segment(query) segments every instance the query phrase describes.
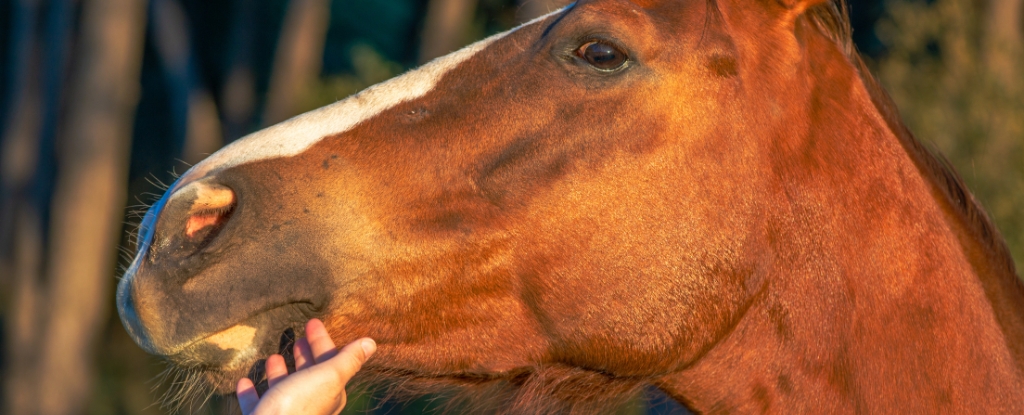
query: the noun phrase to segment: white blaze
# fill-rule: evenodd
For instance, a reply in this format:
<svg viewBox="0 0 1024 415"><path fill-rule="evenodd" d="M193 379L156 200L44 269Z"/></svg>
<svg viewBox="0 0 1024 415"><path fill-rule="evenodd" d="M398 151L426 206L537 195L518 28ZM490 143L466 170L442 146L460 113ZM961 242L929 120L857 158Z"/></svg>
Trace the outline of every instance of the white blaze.
<svg viewBox="0 0 1024 415"><path fill-rule="evenodd" d="M236 166L244 163L271 158L298 155L326 137L346 132L360 123L398 104L421 97L433 89L442 76L495 41L523 27L533 24L562 11L558 10L533 20L511 30L491 36L450 54L438 58L412 71L370 87L346 99L303 114L246 136L221 149L186 172L168 192L173 193L182 184L201 177L211 170Z"/></svg>

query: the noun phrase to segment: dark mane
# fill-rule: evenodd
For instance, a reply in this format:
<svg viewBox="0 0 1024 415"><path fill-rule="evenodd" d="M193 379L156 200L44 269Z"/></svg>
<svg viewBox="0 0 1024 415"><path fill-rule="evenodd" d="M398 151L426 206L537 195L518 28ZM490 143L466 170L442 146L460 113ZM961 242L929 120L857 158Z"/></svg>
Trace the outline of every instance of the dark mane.
<svg viewBox="0 0 1024 415"><path fill-rule="evenodd" d="M838 45L857 68L869 91L875 104L883 115L891 131L899 137L901 142L921 171L946 198L948 203L960 214L967 228L972 231L991 257L1004 271L1016 276L1015 265L1005 241L998 230L948 160L936 150L927 148L922 142L916 139L903 123L895 104L870 72L857 52L852 40L852 31L845 0L832 0L815 6L807 10L805 15L815 27Z"/></svg>
<svg viewBox="0 0 1024 415"><path fill-rule="evenodd" d="M856 53L852 38L852 31L848 13L847 5L845 0L832 0L815 6L808 9L804 14L811 22L816 27L829 38L838 44L847 55L853 57Z"/></svg>
<svg viewBox="0 0 1024 415"><path fill-rule="evenodd" d="M384 399L400 403L431 395L441 399L437 409L439 413L466 413L499 414L523 413L534 414L590 414L615 412L622 409L643 392L645 385L652 385L655 378L631 377L616 377L606 373L558 364L547 364L525 368L495 376L487 375L433 375L371 366L365 367L352 381L355 389L380 393Z"/></svg>

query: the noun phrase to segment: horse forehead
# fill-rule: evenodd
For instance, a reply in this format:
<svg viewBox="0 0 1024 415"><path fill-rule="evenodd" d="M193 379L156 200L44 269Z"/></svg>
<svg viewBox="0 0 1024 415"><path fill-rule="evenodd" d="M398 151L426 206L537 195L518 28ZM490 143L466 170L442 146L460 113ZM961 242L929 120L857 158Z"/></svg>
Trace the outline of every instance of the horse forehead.
<svg viewBox="0 0 1024 415"><path fill-rule="evenodd" d="M450 54L443 56L407 73L376 85L341 101L303 114L283 122L248 135L223 148L193 167L178 180L172 191L213 171L271 158L294 156L304 152L323 139L343 133L397 105L422 97L432 90L443 76L500 39L523 27L535 24L562 11L557 10L508 31L491 36Z"/></svg>

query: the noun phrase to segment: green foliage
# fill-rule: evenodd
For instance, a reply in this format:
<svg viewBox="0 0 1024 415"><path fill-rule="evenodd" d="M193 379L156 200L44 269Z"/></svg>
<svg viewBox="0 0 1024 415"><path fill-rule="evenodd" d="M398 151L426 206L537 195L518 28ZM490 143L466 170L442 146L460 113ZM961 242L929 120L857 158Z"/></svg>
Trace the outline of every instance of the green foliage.
<svg viewBox="0 0 1024 415"><path fill-rule="evenodd" d="M886 16L876 27L879 38L888 46L888 53L877 65L880 80L896 101L909 128L923 141L933 143L955 166L1003 234L1017 263L1024 264L1024 131L1024 68L1020 44L1022 39L1000 43L996 35L998 29L978 2L970 0L937 0L929 4L923 1L890 1Z"/></svg>

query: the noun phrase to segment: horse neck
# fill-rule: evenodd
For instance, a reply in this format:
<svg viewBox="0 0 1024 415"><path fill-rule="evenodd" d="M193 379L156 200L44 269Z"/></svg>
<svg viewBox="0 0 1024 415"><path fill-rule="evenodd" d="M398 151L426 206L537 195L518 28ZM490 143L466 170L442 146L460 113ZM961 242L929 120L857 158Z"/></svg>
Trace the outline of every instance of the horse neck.
<svg viewBox="0 0 1024 415"><path fill-rule="evenodd" d="M663 378L659 386L700 412L921 412L925 411L1024 412L1024 349L1024 291L997 235L986 236L985 216L957 203L973 203L968 192L956 199L956 188L902 126L892 104L865 72L842 57L844 65L808 63L802 76L812 80L804 98L810 100L776 129L772 159L785 161L772 168L779 180L769 193L762 239L766 247L760 266L764 283L733 330L691 367ZM835 56L838 52L833 43L808 41L808 56ZM790 88L780 97L795 96Z"/></svg>

